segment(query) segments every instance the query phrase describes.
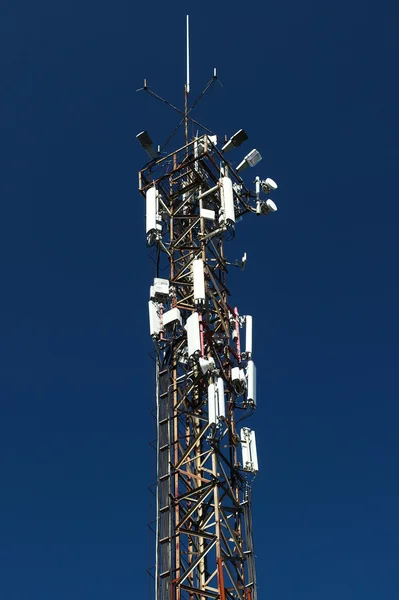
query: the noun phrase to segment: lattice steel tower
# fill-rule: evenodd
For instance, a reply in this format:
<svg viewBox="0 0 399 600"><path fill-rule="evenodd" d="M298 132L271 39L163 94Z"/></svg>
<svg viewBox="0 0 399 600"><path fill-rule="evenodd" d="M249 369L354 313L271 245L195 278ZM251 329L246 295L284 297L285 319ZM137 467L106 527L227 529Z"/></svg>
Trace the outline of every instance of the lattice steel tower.
<svg viewBox="0 0 399 600"><path fill-rule="evenodd" d="M243 169L257 164L262 156L254 149L234 168L226 157L227 152L241 145L248 137L242 129L228 140L222 140L192 119L188 106L189 86L189 67L181 123L185 133L185 144L167 155L159 148L156 152L146 131L136 136L152 160L139 172L139 189L145 198L147 245L152 247L155 263L155 278L150 288L149 313L151 335L154 341L156 356L157 469L155 600L196 600L215 599L256 600L257 596L251 513L251 482L258 469L255 432L244 425L237 429L236 423L256 410L256 373L252 350L252 316L241 315L231 299L227 284L228 268L242 264L226 260L225 242L234 238L237 219L250 212L264 216L278 209L272 200L260 196L269 194L278 187L272 179L255 178L254 192L247 189L241 176ZM189 138L190 123L205 133ZM217 78L216 72L204 90L209 89ZM150 90L145 81L143 89L165 102Z"/></svg>

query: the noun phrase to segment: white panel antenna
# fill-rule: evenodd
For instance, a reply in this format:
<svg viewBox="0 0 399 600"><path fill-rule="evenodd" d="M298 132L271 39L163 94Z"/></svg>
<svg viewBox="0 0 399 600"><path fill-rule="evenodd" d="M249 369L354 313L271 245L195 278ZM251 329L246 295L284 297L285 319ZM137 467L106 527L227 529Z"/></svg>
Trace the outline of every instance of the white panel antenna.
<svg viewBox="0 0 399 600"><path fill-rule="evenodd" d="M201 208L200 211L200 217L209 220L215 220L215 212L214 210Z"/></svg>
<svg viewBox="0 0 399 600"><path fill-rule="evenodd" d="M252 348L253 344L252 331L253 331L252 327L253 325L252 316L248 315L247 315L245 319L246 327L246 344L245 351L247 355L248 360L249 359L251 358L253 349Z"/></svg>
<svg viewBox="0 0 399 600"><path fill-rule="evenodd" d="M224 386L224 382L223 378L219 377L218 377L217 381L218 401L218 417L221 418L225 418L226 414L225 413L225 407Z"/></svg>
<svg viewBox="0 0 399 600"><path fill-rule="evenodd" d="M154 278L154 284L152 287L154 296L156 299L161 301L166 299L170 296L169 295L170 288L168 279L158 278Z"/></svg>
<svg viewBox="0 0 399 600"><path fill-rule="evenodd" d="M213 358L211 357L207 359L199 357L199 365L203 374L206 374L209 370L213 370L215 367L215 362Z"/></svg>
<svg viewBox="0 0 399 600"><path fill-rule="evenodd" d="M243 470L254 473L258 473L258 463L256 443L255 432L246 427L245 427L240 430L240 435L242 454L242 462Z"/></svg>
<svg viewBox="0 0 399 600"><path fill-rule="evenodd" d="M244 470L251 470L252 463L251 462L250 449L249 445L250 441L250 432L249 428L243 427L240 432L241 447L242 453L242 465Z"/></svg>
<svg viewBox="0 0 399 600"><path fill-rule="evenodd" d="M194 303L202 305L205 303L205 286L204 267L204 263L202 259L197 259L193 261L193 272L194 294Z"/></svg>
<svg viewBox="0 0 399 600"><path fill-rule="evenodd" d="M147 236L152 233L156 233L157 229L158 202L158 194L155 186L148 189L146 193L146 232Z"/></svg>
<svg viewBox="0 0 399 600"><path fill-rule="evenodd" d="M189 358L196 357L201 353L200 331L199 322L199 315L197 312L193 312L188 318L186 323L185 328L187 332L187 338L188 354Z"/></svg>
<svg viewBox="0 0 399 600"><path fill-rule="evenodd" d="M232 180L228 177L223 177L220 179L221 189L221 209L220 222L223 223L234 224L235 222L234 198Z"/></svg>
<svg viewBox="0 0 399 600"><path fill-rule="evenodd" d="M237 395L242 395L245 391L247 387L247 379L243 369L239 367L233 367L231 370L231 377L233 385Z"/></svg>
<svg viewBox="0 0 399 600"><path fill-rule="evenodd" d="M150 335L154 337L158 336L162 328L158 305L150 299L149 304L149 317L150 331Z"/></svg>
<svg viewBox="0 0 399 600"><path fill-rule="evenodd" d="M257 448L256 443L256 439L255 432L256 431L252 430L250 436L250 448L253 471L257 473L259 469L258 466Z"/></svg>
<svg viewBox="0 0 399 600"><path fill-rule="evenodd" d="M216 424L217 417L216 416L216 403L215 384L211 382L208 386L208 423L212 425L212 424Z"/></svg>
<svg viewBox="0 0 399 600"><path fill-rule="evenodd" d="M223 378L219 377L218 376L216 384L211 382L208 386L208 420L209 424L218 424L219 419L225 418L225 410L224 387L224 383Z"/></svg>
<svg viewBox="0 0 399 600"><path fill-rule="evenodd" d="M180 311L178 308L172 308L164 313L163 316L163 327L166 329L170 329L175 325L179 324L181 327L182 323L182 319Z"/></svg>
<svg viewBox="0 0 399 600"><path fill-rule="evenodd" d="M247 364L247 378L248 382L247 401L255 406L256 406L256 368L254 362L250 359Z"/></svg>

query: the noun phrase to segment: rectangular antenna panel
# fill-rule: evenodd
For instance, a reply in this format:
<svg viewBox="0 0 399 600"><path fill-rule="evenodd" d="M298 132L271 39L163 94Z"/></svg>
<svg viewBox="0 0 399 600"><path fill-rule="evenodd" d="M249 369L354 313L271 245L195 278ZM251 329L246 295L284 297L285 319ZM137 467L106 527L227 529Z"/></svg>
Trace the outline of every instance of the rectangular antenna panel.
<svg viewBox="0 0 399 600"><path fill-rule="evenodd" d="M244 393L247 387L247 378L245 374L244 369L239 367L233 367L231 370L231 379L235 389L236 393L240 395Z"/></svg>
<svg viewBox="0 0 399 600"><path fill-rule="evenodd" d="M230 224L234 224L235 222L234 198L233 191L232 180L228 177L223 177L220 179L221 187L221 204L222 212L220 220L222 222L226 222Z"/></svg>
<svg viewBox="0 0 399 600"><path fill-rule="evenodd" d="M250 429L245 427L241 428L240 435L242 455L242 465L244 470L251 470L251 461L249 444L250 440Z"/></svg>
<svg viewBox="0 0 399 600"><path fill-rule="evenodd" d="M218 399L218 416L219 418L223 417L224 418L226 416L225 411L225 407L224 386L224 382L223 378L219 377L218 377L217 381Z"/></svg>
<svg viewBox="0 0 399 600"><path fill-rule="evenodd" d="M231 370L231 378L233 383L235 382L239 382L240 380L240 368L238 367L233 367Z"/></svg>
<svg viewBox="0 0 399 600"><path fill-rule="evenodd" d="M156 187L152 187L147 190L146 195L146 233L148 234L157 230L157 223L158 203L158 199Z"/></svg>
<svg viewBox="0 0 399 600"><path fill-rule="evenodd" d="M204 264L202 259L197 259L193 261L193 271L194 293L194 302L203 304L205 301L205 285L204 268Z"/></svg>
<svg viewBox="0 0 399 600"><path fill-rule="evenodd" d="M250 434L250 449L253 471L257 473L259 469L258 466L258 461L257 452L256 441L255 432L253 429Z"/></svg>
<svg viewBox="0 0 399 600"><path fill-rule="evenodd" d="M160 298L163 297L168 297L169 295L169 281L168 279L158 278L154 278L154 292L156 296Z"/></svg>
<svg viewBox="0 0 399 600"><path fill-rule="evenodd" d="M242 465L244 470L249 472L258 473L258 462L257 453L255 432L246 427L243 427L240 432L240 436L242 452Z"/></svg>
<svg viewBox="0 0 399 600"><path fill-rule="evenodd" d="M160 333L161 329L161 324L158 307L156 303L151 300L149 302L149 313L150 335L152 336L156 336Z"/></svg>
<svg viewBox="0 0 399 600"><path fill-rule="evenodd" d="M177 324L182 325L182 319L179 308L173 308L173 309L166 311L163 315L163 325L165 329L168 329L173 327L173 325Z"/></svg>
<svg viewBox="0 0 399 600"><path fill-rule="evenodd" d="M200 211L200 217L206 219L211 220L215 220L215 211L213 210L201 208Z"/></svg>
<svg viewBox="0 0 399 600"><path fill-rule="evenodd" d="M239 367L233 367L231 370L231 374L232 382L235 383L245 383L246 385L246 379L245 374L243 369Z"/></svg>
<svg viewBox="0 0 399 600"><path fill-rule="evenodd" d="M196 311L188 318L186 323L185 328L187 332L187 338L188 354L189 358L194 356L198 356L201 352L200 334L199 321L199 315Z"/></svg>
<svg viewBox="0 0 399 600"><path fill-rule="evenodd" d="M216 424L216 403L215 384L211 382L208 386L208 423L211 424Z"/></svg>
<svg viewBox="0 0 399 600"><path fill-rule="evenodd" d="M252 353L253 349L252 348L253 344L252 337L252 324L253 326L252 316L248 315L247 315L245 320L246 326L246 348L245 350L247 354L247 358L251 358Z"/></svg>
<svg viewBox="0 0 399 600"><path fill-rule="evenodd" d="M253 403L256 407L256 367L253 361L249 360L247 364L247 378L248 382L247 387L248 387L247 396L247 401Z"/></svg>
<svg viewBox="0 0 399 600"><path fill-rule="evenodd" d="M211 356L209 359L201 358L199 358L199 365L203 374L206 374L209 370L210 369L215 367L215 362L214 360Z"/></svg>

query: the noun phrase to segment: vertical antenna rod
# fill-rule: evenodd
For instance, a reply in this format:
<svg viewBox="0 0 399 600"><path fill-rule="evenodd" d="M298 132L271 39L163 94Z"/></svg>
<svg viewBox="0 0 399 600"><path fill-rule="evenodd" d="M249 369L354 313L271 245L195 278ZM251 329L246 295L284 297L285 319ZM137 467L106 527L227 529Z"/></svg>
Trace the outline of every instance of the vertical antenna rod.
<svg viewBox="0 0 399 600"><path fill-rule="evenodd" d="M186 89L188 95L190 92L190 65L189 44L189 15L187 15L186 18L186 58L187 62L186 75Z"/></svg>
<svg viewBox="0 0 399 600"><path fill-rule="evenodd" d="M188 95L190 91L190 69L189 58L190 60L189 53L189 14L186 17L186 80L184 98L184 110L185 132L185 138L186 146L188 143Z"/></svg>

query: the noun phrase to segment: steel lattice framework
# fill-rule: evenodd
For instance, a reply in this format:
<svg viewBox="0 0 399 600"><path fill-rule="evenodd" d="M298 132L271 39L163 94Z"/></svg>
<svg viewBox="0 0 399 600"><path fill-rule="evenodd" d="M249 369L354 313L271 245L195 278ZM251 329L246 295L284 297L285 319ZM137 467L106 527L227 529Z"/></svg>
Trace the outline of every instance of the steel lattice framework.
<svg viewBox="0 0 399 600"><path fill-rule="evenodd" d="M251 481L258 468L254 433L245 427L237 431L237 421L252 414L256 406L255 376L252 358L252 317L241 316L231 301L227 281L229 263L225 256L224 243L234 237L236 220L247 212L259 212L259 195L249 191L240 176L216 145L216 138L205 134L188 143L186 134L186 145L165 157L153 159L139 174L139 189L146 199L147 213L147 244L153 247L156 267L154 284L150 292L150 325L156 353L157 478L155 600L198 600L213 599L256 600L257 596L251 513ZM241 329L246 327L246 347L241 341ZM258 204L258 211L253 207L254 197Z"/></svg>

